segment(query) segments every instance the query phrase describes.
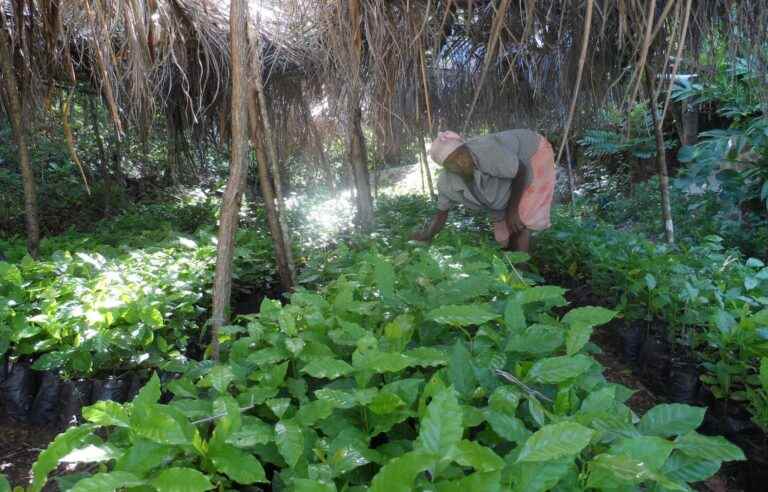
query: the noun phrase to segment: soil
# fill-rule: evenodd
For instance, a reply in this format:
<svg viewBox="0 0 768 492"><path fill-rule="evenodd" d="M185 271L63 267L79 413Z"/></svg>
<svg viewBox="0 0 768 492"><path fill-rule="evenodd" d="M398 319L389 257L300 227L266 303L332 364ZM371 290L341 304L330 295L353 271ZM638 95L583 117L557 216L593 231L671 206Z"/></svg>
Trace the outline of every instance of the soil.
<svg viewBox="0 0 768 492"><path fill-rule="evenodd" d="M31 476L31 467L40 452L44 450L57 434L57 429L11 423L0 409L0 473L5 474L12 486L27 486Z"/></svg>

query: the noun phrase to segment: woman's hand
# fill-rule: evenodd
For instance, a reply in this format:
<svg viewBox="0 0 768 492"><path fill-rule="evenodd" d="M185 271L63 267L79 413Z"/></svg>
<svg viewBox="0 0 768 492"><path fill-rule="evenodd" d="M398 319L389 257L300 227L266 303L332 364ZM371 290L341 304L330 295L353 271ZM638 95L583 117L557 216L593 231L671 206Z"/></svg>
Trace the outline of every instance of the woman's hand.
<svg viewBox="0 0 768 492"><path fill-rule="evenodd" d="M424 242L431 242L432 238L428 231L424 230L420 230L410 235L410 239L415 241Z"/></svg>

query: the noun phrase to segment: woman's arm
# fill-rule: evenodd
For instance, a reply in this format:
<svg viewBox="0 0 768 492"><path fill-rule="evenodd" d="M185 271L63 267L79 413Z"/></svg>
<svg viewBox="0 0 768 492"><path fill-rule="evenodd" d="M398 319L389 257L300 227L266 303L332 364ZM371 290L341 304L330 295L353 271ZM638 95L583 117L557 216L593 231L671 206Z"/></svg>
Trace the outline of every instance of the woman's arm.
<svg viewBox="0 0 768 492"><path fill-rule="evenodd" d="M429 242L443 229L447 221L448 215L448 211L438 211L434 216L429 226L425 229L412 234L411 239L418 241Z"/></svg>

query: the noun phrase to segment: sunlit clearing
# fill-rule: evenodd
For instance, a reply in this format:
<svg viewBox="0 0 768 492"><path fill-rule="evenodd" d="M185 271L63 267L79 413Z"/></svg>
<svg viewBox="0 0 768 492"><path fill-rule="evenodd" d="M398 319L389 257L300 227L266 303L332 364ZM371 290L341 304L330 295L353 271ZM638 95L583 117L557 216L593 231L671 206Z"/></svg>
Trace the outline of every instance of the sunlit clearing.
<svg viewBox="0 0 768 492"><path fill-rule="evenodd" d="M305 196L293 196L286 200L286 205L289 210L294 210L303 215L304 219L300 227L301 233L314 243L328 243L337 235L346 229L350 229L354 226L355 207L350 189L339 192L334 198L320 200L314 203Z"/></svg>

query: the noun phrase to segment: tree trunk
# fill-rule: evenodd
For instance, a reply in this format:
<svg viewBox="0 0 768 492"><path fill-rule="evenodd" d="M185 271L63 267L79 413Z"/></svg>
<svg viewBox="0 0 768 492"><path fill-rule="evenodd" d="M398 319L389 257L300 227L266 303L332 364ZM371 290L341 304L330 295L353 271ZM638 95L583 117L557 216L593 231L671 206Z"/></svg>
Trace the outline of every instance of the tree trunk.
<svg viewBox="0 0 768 492"><path fill-rule="evenodd" d="M419 136L421 153L423 166L430 197L434 200L436 199L436 195L433 184L431 172L429 166L428 155L426 147L425 140L423 135Z"/></svg>
<svg viewBox="0 0 768 492"><path fill-rule="evenodd" d="M254 84L259 102L258 106L261 116L261 126L271 167L275 188L277 215L282 235L283 251L285 258L285 264L289 271L290 284L289 288L293 287L296 282L295 264L292 249L292 243L286 217L286 207L283 193L280 170L280 164L277 157L277 151L269 118L266 96L262 77L263 71L261 55L262 44L258 43L255 50L256 56L256 64L252 71ZM255 38L260 41L259 36Z"/></svg>
<svg viewBox="0 0 768 492"><path fill-rule="evenodd" d="M218 335L220 328L228 322L232 282L232 265L239 212L247 174L248 142L246 57L247 47L246 21L247 17L247 0L232 0L230 7L230 46L232 87L231 96L231 133L229 178L222 198L213 294L211 356L215 360L219 359L219 346Z"/></svg>
<svg viewBox="0 0 768 492"><path fill-rule="evenodd" d="M285 235L281 226L275 200L275 196L269 172L269 163L264 143L264 134L257 96L254 90L249 98L248 110L251 127L251 141L256 153L260 188L267 212L267 219L275 250L277 268L283 290L290 291L293 287L293 269L286 251L286 246L284 240Z"/></svg>
<svg viewBox="0 0 768 492"><path fill-rule="evenodd" d="M91 125L93 130L94 136L99 154L100 163L99 168L102 180L107 180L109 175L107 163L108 161L100 129L99 120L99 116L96 110L96 107L90 95L85 96L87 108L91 121Z"/></svg>
<svg viewBox="0 0 768 492"><path fill-rule="evenodd" d="M356 190L357 218L359 226L364 230L369 230L373 223L373 203L371 191L367 157L364 135L362 129L362 112L359 105L359 97L350 96L347 127L348 135L348 156L353 175Z"/></svg>
<svg viewBox="0 0 768 492"><path fill-rule="evenodd" d="M684 101L682 111L682 127L683 131L682 136L682 145L694 145L698 142L699 120L699 113L696 105Z"/></svg>
<svg viewBox="0 0 768 492"><path fill-rule="evenodd" d="M13 55L10 42L6 35L4 15L0 14L0 63L5 83L8 106L7 111L11 124L18 152L19 162L23 183L26 228L27 234L27 247L31 256L37 257L39 253L40 230L39 225L35 179L30 160L26 131L23 122L23 112L22 97L20 93L13 64Z"/></svg>
<svg viewBox="0 0 768 492"><path fill-rule="evenodd" d="M575 183L572 164L572 159L569 142L566 142L566 148L565 146L566 153L567 171L569 194L569 198L571 206L572 212L576 211L575 210Z"/></svg>
<svg viewBox="0 0 768 492"><path fill-rule="evenodd" d="M668 169L666 159L666 151L664 143L663 126L663 121L660 121L657 112L657 102L654 97L655 93L655 89L653 80L655 76L649 65L646 70L647 91L651 102L650 107L656 140L657 166L662 203L662 217L664 226L666 243L674 244L674 226L671 208L671 202L670 198Z"/></svg>

